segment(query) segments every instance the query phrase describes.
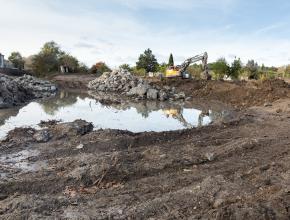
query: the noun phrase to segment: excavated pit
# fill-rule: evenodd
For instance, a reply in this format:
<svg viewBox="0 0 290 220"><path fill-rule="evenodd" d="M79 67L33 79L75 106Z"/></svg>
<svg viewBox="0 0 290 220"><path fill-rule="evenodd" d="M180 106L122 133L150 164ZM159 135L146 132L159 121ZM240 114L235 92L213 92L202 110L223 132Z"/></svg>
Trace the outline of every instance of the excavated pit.
<svg viewBox="0 0 290 220"><path fill-rule="evenodd" d="M112 99L111 96L115 97L117 95L111 95L109 98L108 95L77 90L62 90L55 96L49 99L34 101L16 110L11 108L11 116L6 109L0 124L0 138L4 138L7 133L12 130L19 127L32 127L40 130L39 122L56 120L54 121L71 122L80 119L93 123L95 129L114 129L127 130L133 132L157 131L156 132L177 130L203 126L232 117L233 113L230 109L219 103L204 103L196 101L187 102L183 101L175 102L145 101L134 101L124 98Z"/></svg>

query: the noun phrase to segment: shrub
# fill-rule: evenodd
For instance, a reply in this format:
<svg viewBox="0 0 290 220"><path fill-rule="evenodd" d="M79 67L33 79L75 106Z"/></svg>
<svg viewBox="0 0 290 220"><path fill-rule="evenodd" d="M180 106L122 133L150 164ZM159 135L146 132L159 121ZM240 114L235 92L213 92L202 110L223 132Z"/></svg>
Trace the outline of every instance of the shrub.
<svg viewBox="0 0 290 220"><path fill-rule="evenodd" d="M111 72L111 69L103 62L97 62L96 64L91 67L90 72L93 74L101 75L105 72Z"/></svg>
<svg viewBox="0 0 290 220"><path fill-rule="evenodd" d="M214 79L223 79L225 75L228 75L229 73L230 68L225 59L226 58L221 58L216 61L216 62L211 64L210 67L210 68L213 72L214 73L213 76Z"/></svg>
<svg viewBox="0 0 290 220"><path fill-rule="evenodd" d="M146 70L143 68L139 69L136 67L134 67L132 71L133 74L137 76L144 77L146 76Z"/></svg>

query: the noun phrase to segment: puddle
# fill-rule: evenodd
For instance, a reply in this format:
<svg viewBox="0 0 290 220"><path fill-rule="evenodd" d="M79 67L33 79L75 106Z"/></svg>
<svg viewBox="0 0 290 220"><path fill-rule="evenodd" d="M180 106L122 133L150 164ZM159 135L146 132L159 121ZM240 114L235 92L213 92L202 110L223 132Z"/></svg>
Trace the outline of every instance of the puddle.
<svg viewBox="0 0 290 220"><path fill-rule="evenodd" d="M112 105L103 105L90 96L89 94L75 91L61 91L57 96L47 100L43 100L32 102L17 110L10 110L12 114L8 114L6 109L5 115L0 112L0 138L3 138L10 131L17 127L29 127L40 128L36 125L41 121L54 120L60 120L64 122L70 122L78 119L82 119L93 123L96 129L103 128L107 128L127 130L134 132L153 131L165 131L176 130L207 125L212 122L219 119L228 113L222 108L211 109L203 106L198 106L179 105L167 103L155 102L144 102L132 103L128 102Z"/></svg>
<svg viewBox="0 0 290 220"><path fill-rule="evenodd" d="M34 150L22 150L22 151L12 154L5 155L0 157L0 164L2 172L1 171L1 176L5 176L6 174L5 170L9 172L9 171L14 170L25 171L23 172L37 171L47 166L46 162L42 161L38 161L34 162L32 158L38 155L40 151Z"/></svg>

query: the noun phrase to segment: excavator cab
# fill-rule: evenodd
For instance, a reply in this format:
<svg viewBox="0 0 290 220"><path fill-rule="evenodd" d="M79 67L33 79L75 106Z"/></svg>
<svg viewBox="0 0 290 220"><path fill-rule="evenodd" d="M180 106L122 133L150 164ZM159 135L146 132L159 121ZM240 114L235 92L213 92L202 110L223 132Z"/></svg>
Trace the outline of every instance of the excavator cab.
<svg viewBox="0 0 290 220"><path fill-rule="evenodd" d="M165 73L165 77L167 78L178 77L182 76L180 74L180 70L179 72L178 67L173 66L169 66L171 67L168 67Z"/></svg>

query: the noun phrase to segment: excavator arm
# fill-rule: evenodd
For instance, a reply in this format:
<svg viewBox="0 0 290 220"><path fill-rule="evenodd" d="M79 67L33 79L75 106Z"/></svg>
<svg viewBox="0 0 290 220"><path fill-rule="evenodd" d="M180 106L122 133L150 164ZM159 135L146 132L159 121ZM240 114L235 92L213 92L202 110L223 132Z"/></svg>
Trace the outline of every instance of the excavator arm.
<svg viewBox="0 0 290 220"><path fill-rule="evenodd" d="M208 80L212 78L211 77L209 73L207 61L208 59L208 55L206 51L204 54L197 55L188 59L184 61L181 65L177 66L181 74L183 74L190 65L196 62L201 61L202 61L202 65L204 70L203 75L204 78Z"/></svg>

